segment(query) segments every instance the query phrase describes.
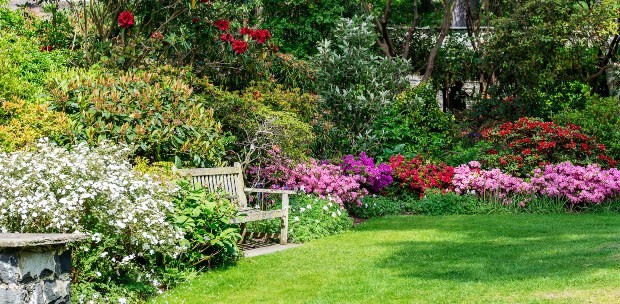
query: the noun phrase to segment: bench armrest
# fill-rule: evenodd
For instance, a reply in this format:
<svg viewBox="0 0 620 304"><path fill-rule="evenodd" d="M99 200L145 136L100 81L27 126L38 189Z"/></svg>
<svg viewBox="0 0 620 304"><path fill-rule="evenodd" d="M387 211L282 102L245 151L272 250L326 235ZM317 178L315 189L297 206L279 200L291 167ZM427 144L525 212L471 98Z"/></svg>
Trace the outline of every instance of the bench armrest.
<svg viewBox="0 0 620 304"><path fill-rule="evenodd" d="M245 188L244 190L245 192L256 193L261 193L280 194L297 194L298 192L293 190L273 189L265 189L249 188Z"/></svg>

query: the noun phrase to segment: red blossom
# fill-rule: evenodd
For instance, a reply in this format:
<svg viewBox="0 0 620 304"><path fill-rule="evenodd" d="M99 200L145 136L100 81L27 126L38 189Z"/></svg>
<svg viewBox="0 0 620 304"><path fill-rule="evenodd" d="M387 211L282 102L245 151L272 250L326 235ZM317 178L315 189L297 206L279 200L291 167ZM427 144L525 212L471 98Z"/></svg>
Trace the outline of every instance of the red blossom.
<svg viewBox="0 0 620 304"><path fill-rule="evenodd" d="M234 52L238 54L243 54L247 49L247 42L246 42L242 40L236 40L232 41L232 47Z"/></svg>
<svg viewBox="0 0 620 304"><path fill-rule="evenodd" d="M232 35L227 33L223 34L221 34L220 39L221 41L228 42L232 42L234 39Z"/></svg>
<svg viewBox="0 0 620 304"><path fill-rule="evenodd" d="M227 20L218 20L214 22L214 24L219 30L223 31L227 31L230 27L230 22Z"/></svg>
<svg viewBox="0 0 620 304"><path fill-rule="evenodd" d="M135 25L135 21L134 16L130 11L124 11L119 14L118 19L118 23L119 27L123 28L128 29L134 26Z"/></svg>
<svg viewBox="0 0 620 304"><path fill-rule="evenodd" d="M254 32L254 30L247 27L243 27L240 31L240 34L243 35L249 35L251 36Z"/></svg>
<svg viewBox="0 0 620 304"><path fill-rule="evenodd" d="M256 30L255 30L250 34L251 38L261 44L264 44L268 39L272 37L270 32L268 31L270 30L258 29Z"/></svg>

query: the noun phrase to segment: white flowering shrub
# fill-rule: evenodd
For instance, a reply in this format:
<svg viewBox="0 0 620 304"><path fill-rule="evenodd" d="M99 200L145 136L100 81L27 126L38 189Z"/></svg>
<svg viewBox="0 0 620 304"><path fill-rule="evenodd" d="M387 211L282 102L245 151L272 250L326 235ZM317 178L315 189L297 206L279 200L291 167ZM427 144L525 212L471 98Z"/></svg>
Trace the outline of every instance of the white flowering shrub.
<svg viewBox="0 0 620 304"><path fill-rule="evenodd" d="M166 259L176 258L185 249L180 245L184 235L180 229L171 224L174 211L172 200L177 190L169 185L163 186L148 175L144 175L134 172L128 160L131 150L125 146L116 146L105 143L95 148L90 148L85 144L76 145L69 151L43 140L31 151L0 153L0 229L4 232L68 233L79 232L89 234L92 239L75 245L74 252L74 299L78 302L118 302L118 295L130 301L164 286L166 280L171 280L170 275L164 274L163 266ZM113 293L117 298L105 297Z"/></svg>

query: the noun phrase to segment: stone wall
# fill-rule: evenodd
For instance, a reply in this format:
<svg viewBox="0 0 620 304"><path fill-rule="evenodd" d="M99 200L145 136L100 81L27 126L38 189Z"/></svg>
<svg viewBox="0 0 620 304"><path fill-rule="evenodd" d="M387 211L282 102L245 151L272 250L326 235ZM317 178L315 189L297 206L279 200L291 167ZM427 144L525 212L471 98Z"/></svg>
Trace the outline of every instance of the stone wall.
<svg viewBox="0 0 620 304"><path fill-rule="evenodd" d="M64 303L70 303L70 292L71 252L63 246L44 246L32 248L0 248L0 304L33 303L53 303L57 304Z"/></svg>

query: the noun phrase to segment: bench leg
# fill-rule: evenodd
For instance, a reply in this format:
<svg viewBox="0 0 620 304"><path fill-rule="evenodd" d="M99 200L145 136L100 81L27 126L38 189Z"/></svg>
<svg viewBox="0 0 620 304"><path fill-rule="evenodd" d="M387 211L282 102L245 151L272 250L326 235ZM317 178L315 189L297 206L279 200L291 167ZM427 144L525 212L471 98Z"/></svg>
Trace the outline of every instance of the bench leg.
<svg viewBox="0 0 620 304"><path fill-rule="evenodd" d="M288 234L288 219L289 203L289 199L288 194L283 194L282 201L282 206L284 213L284 214L281 220L281 224L280 243L281 245L285 245L287 244Z"/></svg>
<svg viewBox="0 0 620 304"><path fill-rule="evenodd" d="M238 244L240 244L244 243L246 236L247 232L246 227L246 223L240 223L240 231L241 237L239 241L238 240Z"/></svg>

